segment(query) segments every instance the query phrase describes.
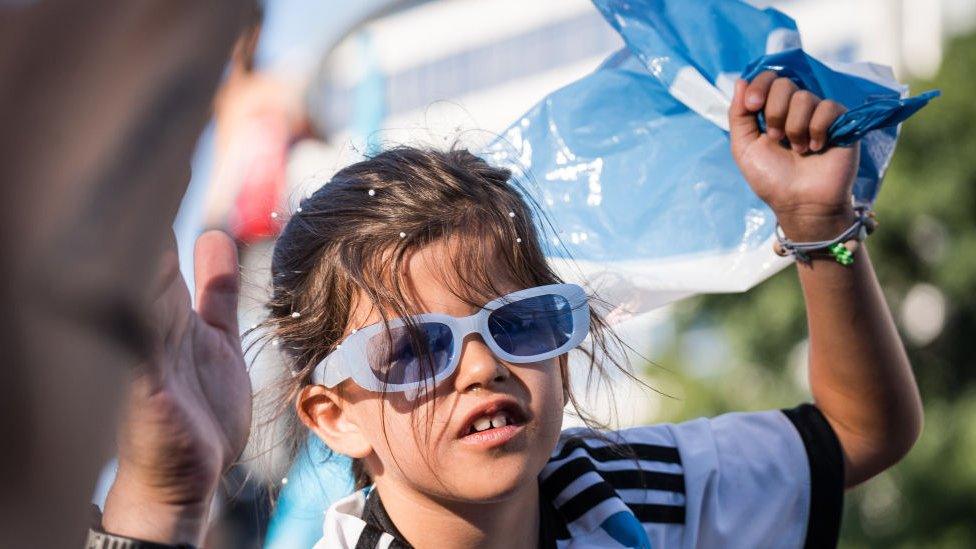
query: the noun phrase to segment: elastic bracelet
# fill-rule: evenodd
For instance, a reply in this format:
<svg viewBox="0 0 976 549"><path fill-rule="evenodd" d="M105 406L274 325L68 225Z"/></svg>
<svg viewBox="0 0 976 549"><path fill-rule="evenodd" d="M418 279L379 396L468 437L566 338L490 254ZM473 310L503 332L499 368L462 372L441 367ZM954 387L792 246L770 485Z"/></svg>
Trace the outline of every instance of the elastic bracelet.
<svg viewBox="0 0 976 549"><path fill-rule="evenodd" d="M777 221L776 234L777 240L773 245L774 252L778 255L783 257L793 255L799 262L810 263L814 258L823 257L833 258L836 262L844 266L851 266L854 262L854 254L862 241L878 227L874 212L867 206L855 206L856 219L850 227L836 237L830 240L807 242L795 242L786 237Z"/></svg>

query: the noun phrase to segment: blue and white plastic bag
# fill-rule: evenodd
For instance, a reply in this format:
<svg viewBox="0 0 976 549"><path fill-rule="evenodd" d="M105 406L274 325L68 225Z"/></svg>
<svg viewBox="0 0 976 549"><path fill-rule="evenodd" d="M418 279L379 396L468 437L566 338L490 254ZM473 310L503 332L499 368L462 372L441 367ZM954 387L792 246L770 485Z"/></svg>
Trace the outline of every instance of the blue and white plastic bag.
<svg viewBox="0 0 976 549"><path fill-rule="evenodd" d="M772 252L776 217L751 190L731 158L727 114L736 78L750 79L763 70L775 70L817 94L844 104L850 110L832 126L828 145L848 145L860 138L861 164L854 190L856 203L871 205L894 151L899 123L923 106L935 93L906 99L907 89L896 81L890 69L872 64L823 64L804 53L794 20L773 9L759 9L737 0L593 0L597 8L622 37L627 47L610 56L595 72L547 96L512 125L483 152L490 161L529 176L523 184L555 228L546 235L547 254L566 278L584 283L614 305L609 318L616 322L692 294L745 291L790 263Z"/></svg>

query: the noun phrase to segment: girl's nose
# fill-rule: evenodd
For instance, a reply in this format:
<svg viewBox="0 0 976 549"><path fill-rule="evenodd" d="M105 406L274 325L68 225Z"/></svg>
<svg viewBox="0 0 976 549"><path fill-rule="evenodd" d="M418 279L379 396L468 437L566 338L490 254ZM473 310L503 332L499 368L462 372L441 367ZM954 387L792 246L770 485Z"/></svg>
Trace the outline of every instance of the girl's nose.
<svg viewBox="0 0 976 549"><path fill-rule="evenodd" d="M506 380L511 374L508 368L493 354L489 348L478 335L472 334L462 343L462 352L455 381L456 390L460 392L469 392L478 389L485 389Z"/></svg>

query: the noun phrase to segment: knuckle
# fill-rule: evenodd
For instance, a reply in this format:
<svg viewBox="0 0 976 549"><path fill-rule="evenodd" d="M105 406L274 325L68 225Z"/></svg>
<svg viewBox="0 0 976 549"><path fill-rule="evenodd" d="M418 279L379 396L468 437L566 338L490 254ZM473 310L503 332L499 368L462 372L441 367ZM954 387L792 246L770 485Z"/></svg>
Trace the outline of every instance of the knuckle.
<svg viewBox="0 0 976 549"><path fill-rule="evenodd" d="M835 101L827 99L822 102L821 106L829 112L831 113L842 114L846 112L847 108L841 104Z"/></svg>
<svg viewBox="0 0 976 549"><path fill-rule="evenodd" d="M816 104L818 102L818 98L812 93L806 90L796 91L791 99L791 107L805 107Z"/></svg>
<svg viewBox="0 0 976 549"><path fill-rule="evenodd" d="M810 125L810 133L819 136L825 135L829 127L833 120L814 120Z"/></svg>
<svg viewBox="0 0 976 549"><path fill-rule="evenodd" d="M766 71L761 73L754 78L752 80L746 88L750 91L755 91L762 92L769 88L770 84L775 79L776 73L770 71Z"/></svg>
<svg viewBox="0 0 976 549"><path fill-rule="evenodd" d="M786 119L785 115L781 112L776 110L769 110L765 114L767 125L773 127L782 128L784 124Z"/></svg>
<svg viewBox="0 0 976 549"><path fill-rule="evenodd" d="M791 79L784 77L779 77L773 82L773 86L780 90L786 91L787 90L794 91L798 89L796 85Z"/></svg>
<svg viewBox="0 0 976 549"><path fill-rule="evenodd" d="M805 128L797 124L789 124L786 129L786 133L789 138L794 141L806 138Z"/></svg>

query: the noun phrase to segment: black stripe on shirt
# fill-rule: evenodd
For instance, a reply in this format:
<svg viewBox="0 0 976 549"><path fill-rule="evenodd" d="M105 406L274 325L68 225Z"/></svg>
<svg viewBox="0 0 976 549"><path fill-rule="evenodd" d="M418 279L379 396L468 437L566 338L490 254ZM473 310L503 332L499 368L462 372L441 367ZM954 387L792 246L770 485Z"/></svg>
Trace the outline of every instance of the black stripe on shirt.
<svg viewBox="0 0 976 549"><path fill-rule="evenodd" d="M627 503L628 507L632 510L634 514L641 523L655 523L684 524L685 520L685 506L661 504L645 504Z"/></svg>
<svg viewBox="0 0 976 549"><path fill-rule="evenodd" d="M607 482L597 482L571 498L558 508L567 523L575 521L606 500L620 497ZM680 505L625 503L641 523L658 523L683 524L685 520L685 507Z"/></svg>
<svg viewBox="0 0 976 549"><path fill-rule="evenodd" d="M612 485L616 490L629 489L642 489L657 490L684 494L685 490L684 478L682 474L648 471L640 469L616 470L600 470L594 467L593 463L585 457L579 457L563 463L543 480L542 485L543 490L553 499L578 478L591 471L595 472Z"/></svg>
<svg viewBox="0 0 976 549"><path fill-rule="evenodd" d="M621 460L643 460L677 464L681 464L680 455L676 447L649 444L624 442L606 446L588 446L581 437L568 439L558 454L550 458L549 462L562 460L576 449L583 449L592 459L602 462Z"/></svg>
<svg viewBox="0 0 976 549"><path fill-rule="evenodd" d="M557 545L556 540L569 540L571 537L563 517L555 508L552 499L543 495L540 499L540 520L539 549L556 549Z"/></svg>
<svg viewBox="0 0 976 549"><path fill-rule="evenodd" d="M843 503L844 479L844 460L840 443L833 429L818 408L809 404L804 404L795 408L782 411L796 428L803 442L808 458L811 484L810 509L805 544L806 548L837 547Z"/></svg>
<svg viewBox="0 0 976 549"><path fill-rule="evenodd" d="M374 489L369 492L365 502L362 517L366 525L357 542L356 549L375 549L381 540L382 533L388 533L393 539L389 545L390 549L413 549L393 523L386 511L378 492Z"/></svg>
<svg viewBox="0 0 976 549"><path fill-rule="evenodd" d="M355 549L376 549L384 532L372 524L366 523L359 537L355 546Z"/></svg>
<svg viewBox="0 0 976 549"><path fill-rule="evenodd" d="M583 490L558 507L558 509L567 523L573 522L604 501L618 497L610 485L604 482L598 482Z"/></svg>
<svg viewBox="0 0 976 549"><path fill-rule="evenodd" d="M663 491L684 494L686 489L683 474L641 470L621 470L619 471L599 471L600 475L618 490L631 489L642 489Z"/></svg>

